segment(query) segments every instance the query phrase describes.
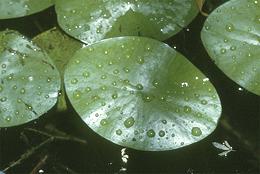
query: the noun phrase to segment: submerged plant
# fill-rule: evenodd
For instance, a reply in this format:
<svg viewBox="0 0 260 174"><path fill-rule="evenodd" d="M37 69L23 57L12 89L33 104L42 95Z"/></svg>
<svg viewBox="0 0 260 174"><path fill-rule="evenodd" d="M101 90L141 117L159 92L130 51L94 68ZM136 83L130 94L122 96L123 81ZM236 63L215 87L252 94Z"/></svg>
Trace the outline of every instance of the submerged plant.
<svg viewBox="0 0 260 174"><path fill-rule="evenodd" d="M57 29L52 29L34 38L32 42L14 31L10 30L0 32L0 64L1 68L0 81L0 127L7 127L23 124L38 117L46 112L56 103L59 93L61 93L58 103L59 110L66 110L65 91L72 105L85 123L94 131L111 142L127 147L148 151L158 151L175 149L198 142L213 132L216 127L221 114L221 103L216 90L207 77L180 53L158 40L162 41L176 34L193 20L199 10L194 0L156 0L152 2L144 0L130 2L125 0L98 1L76 0L71 1L55 0L55 6L59 25L71 38ZM260 96L260 63L259 59L260 31L260 3L256 0L230 0L210 14L201 33L202 40L206 49L219 68L229 77L241 86ZM0 1L0 9L6 8L0 12L0 19L24 16L37 12L51 5L52 1L44 1L35 5L5 1ZM17 14L12 11L14 7L25 11ZM242 14L241 8L246 9Z"/></svg>

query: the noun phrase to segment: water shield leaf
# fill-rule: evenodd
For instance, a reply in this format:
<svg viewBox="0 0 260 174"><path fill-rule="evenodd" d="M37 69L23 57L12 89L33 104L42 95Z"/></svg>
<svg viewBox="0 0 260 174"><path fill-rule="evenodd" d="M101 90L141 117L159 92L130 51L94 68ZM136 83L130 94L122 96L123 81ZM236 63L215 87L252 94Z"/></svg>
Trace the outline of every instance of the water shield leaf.
<svg viewBox="0 0 260 174"><path fill-rule="evenodd" d="M57 100L58 92L60 89L60 76L54 64L45 52L21 35L14 31L8 30L6 31L0 32L0 127L9 127L26 123L39 117L53 107Z"/></svg>
<svg viewBox="0 0 260 174"><path fill-rule="evenodd" d="M1 0L0 3L0 19L5 19L21 17L33 14L43 10L53 5L53 0Z"/></svg>
<svg viewBox="0 0 260 174"><path fill-rule="evenodd" d="M85 0L75 0L71 1L65 0L56 0L55 8L58 18L58 22L62 29L70 35L88 44L96 42L106 38L118 36L145 36L154 38L160 40L164 40L179 32L182 28L188 25L195 17L199 11L195 0L153 0L152 2L149 0L137 0L133 1L125 0L97 0L93 1Z"/></svg>
<svg viewBox="0 0 260 174"><path fill-rule="evenodd" d="M207 19L204 25L204 28L201 33L201 37L204 45L209 55L215 62L218 67L230 78L238 84L250 91L260 96L260 24L260 0L231 0L214 10Z"/></svg>
<svg viewBox="0 0 260 174"><path fill-rule="evenodd" d="M179 148L196 142L204 138L212 132L216 127L221 111L221 105L218 95L213 86L203 74L183 56L167 45L155 40L141 37L120 37L118 38L108 39L81 49L77 51L67 66L65 72L65 88L72 105L87 125L100 135L113 142L120 145L140 150L155 151L167 150Z"/></svg>

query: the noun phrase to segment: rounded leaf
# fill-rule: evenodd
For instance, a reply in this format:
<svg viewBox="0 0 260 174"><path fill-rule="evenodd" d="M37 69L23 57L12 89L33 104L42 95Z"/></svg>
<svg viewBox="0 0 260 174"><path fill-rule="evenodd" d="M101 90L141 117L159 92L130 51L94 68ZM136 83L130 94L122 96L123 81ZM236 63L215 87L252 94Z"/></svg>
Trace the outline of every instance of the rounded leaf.
<svg viewBox="0 0 260 174"><path fill-rule="evenodd" d="M204 138L214 130L217 124L221 111L221 106L219 98L213 86L203 74L183 56L167 45L155 40L139 37L129 37L111 38L78 50L67 66L65 72L65 88L72 105L84 121L91 128L96 132L105 138L117 144L140 150L155 151L167 150L179 148L196 142Z"/></svg>
<svg viewBox="0 0 260 174"><path fill-rule="evenodd" d="M21 17L26 16L31 14L36 13L45 9L53 5L53 0L1 0L0 3L0 19L5 19Z"/></svg>
<svg viewBox="0 0 260 174"><path fill-rule="evenodd" d="M18 125L28 122L39 117L53 107L57 100L58 94L60 87L60 77L58 71L46 53L25 38L25 37L14 31L7 30L0 33L0 127L6 127Z"/></svg>
<svg viewBox="0 0 260 174"><path fill-rule="evenodd" d="M260 23L260 0L232 0L219 7L209 15L204 25L204 28L201 33L201 37L204 45L210 56L215 62L218 67L230 78L238 84L250 91L260 96Z"/></svg>
<svg viewBox="0 0 260 174"><path fill-rule="evenodd" d="M154 38L160 40L164 40L179 32L182 28L189 24L198 13L198 8L195 0L152 0L154 1L146 0L131 1L127 0L97 0L93 1L85 0L75 0L71 1L65 0L57 0L55 6L58 17L58 22L62 29L70 35L88 44L96 42L106 38L118 36L145 36Z"/></svg>

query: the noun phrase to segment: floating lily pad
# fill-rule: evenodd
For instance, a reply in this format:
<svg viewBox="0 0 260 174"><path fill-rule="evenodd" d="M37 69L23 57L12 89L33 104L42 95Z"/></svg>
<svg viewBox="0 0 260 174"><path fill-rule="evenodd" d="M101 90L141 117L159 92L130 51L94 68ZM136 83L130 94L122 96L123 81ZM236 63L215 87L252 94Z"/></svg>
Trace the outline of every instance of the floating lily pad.
<svg viewBox="0 0 260 174"><path fill-rule="evenodd" d="M110 39L105 40L82 49L76 52L73 58L68 64L65 73L65 88L72 105L84 121L91 128L100 135L113 142L120 145L140 150L155 151L167 150L179 148L196 142L204 138L208 135L215 129L221 113L221 104L217 93L214 87L204 75L182 55L167 45L155 40L146 38L129 36Z"/></svg>
<svg viewBox="0 0 260 174"><path fill-rule="evenodd" d="M5 19L21 17L33 14L41 11L53 5L53 0L1 0L0 3L0 19Z"/></svg>
<svg viewBox="0 0 260 174"><path fill-rule="evenodd" d="M195 0L152 0L154 1L146 0L131 1L127 0L100 0L96 1L82 0L75 0L71 1L65 0L57 0L55 6L58 17L58 22L62 29L70 35L88 44L107 38L118 36L145 36L154 38L160 40L164 40L172 36L178 32L192 21L198 13L198 8Z"/></svg>
<svg viewBox="0 0 260 174"><path fill-rule="evenodd" d="M250 91L260 96L260 0L231 0L218 8L208 17L204 25L201 35L203 43L210 56L215 62L218 67L230 78L238 84Z"/></svg>
<svg viewBox="0 0 260 174"><path fill-rule="evenodd" d="M6 127L18 125L28 122L37 118L53 107L57 100L58 94L60 87L60 77L58 71L51 60L45 52L26 39L25 37L14 31L7 30L0 33L0 127Z"/></svg>
<svg viewBox="0 0 260 174"><path fill-rule="evenodd" d="M34 43L35 43L40 46L43 50L45 50L54 62L59 71L61 75L62 82L61 93L59 97L57 107L58 111L63 111L67 109L67 107L65 97L65 92L63 82L63 76L65 67L68 62L72 57L76 50L77 50L83 46L84 45L80 42L74 39L69 37L57 28L53 28L49 30L40 34L34 38L33 39Z"/></svg>

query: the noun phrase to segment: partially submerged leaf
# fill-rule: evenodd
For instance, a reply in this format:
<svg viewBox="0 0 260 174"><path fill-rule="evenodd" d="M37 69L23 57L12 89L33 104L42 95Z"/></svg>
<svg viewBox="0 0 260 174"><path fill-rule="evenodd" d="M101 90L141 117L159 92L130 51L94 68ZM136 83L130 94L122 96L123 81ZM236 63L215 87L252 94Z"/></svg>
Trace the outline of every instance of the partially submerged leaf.
<svg viewBox="0 0 260 174"><path fill-rule="evenodd" d="M206 21L203 29L201 35L203 43L210 56L215 62L218 67L229 77L237 83L248 90L260 96L260 23L260 0L231 0L218 8L212 13L210 15Z"/></svg>
<svg viewBox="0 0 260 174"><path fill-rule="evenodd" d="M34 43L38 44L43 50L45 50L54 62L59 71L60 72L62 81L61 94L60 94L57 106L58 111L63 111L67 109L67 107L65 98L65 94L63 82L63 78L65 66L72 57L76 50L77 50L83 46L83 44L76 40L67 36L67 35L62 33L59 29L55 28L52 28L52 29L40 34L34 38L33 39Z"/></svg>
<svg viewBox="0 0 260 174"><path fill-rule="evenodd" d="M167 45L151 39L139 37L120 37L102 41L77 51L65 70L65 88L72 105L84 121L96 132L105 138L117 144L140 150L155 151L175 149L194 143L204 138L212 132L216 127L221 111L221 106L218 95L213 86L203 74L183 56Z"/></svg>
<svg viewBox="0 0 260 174"><path fill-rule="evenodd" d="M0 127L6 127L18 125L28 122L37 118L53 107L57 100L58 94L60 87L60 77L58 71L46 53L23 36L14 31L7 30L7 31L0 32L0 101Z"/></svg>
<svg viewBox="0 0 260 174"><path fill-rule="evenodd" d="M36 13L45 9L53 5L53 0L0 0L0 19L4 19L21 17L35 13Z"/></svg>
<svg viewBox="0 0 260 174"><path fill-rule="evenodd" d="M145 36L154 38L160 40L164 40L172 36L177 33L194 19L198 12L198 8L194 0L152 0L154 1L146 0L131 1L127 0L97 0L93 1L85 0L56 0L55 6L58 17L58 22L63 30L72 36L86 43L93 43L103 39L118 36Z"/></svg>

